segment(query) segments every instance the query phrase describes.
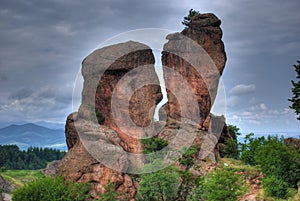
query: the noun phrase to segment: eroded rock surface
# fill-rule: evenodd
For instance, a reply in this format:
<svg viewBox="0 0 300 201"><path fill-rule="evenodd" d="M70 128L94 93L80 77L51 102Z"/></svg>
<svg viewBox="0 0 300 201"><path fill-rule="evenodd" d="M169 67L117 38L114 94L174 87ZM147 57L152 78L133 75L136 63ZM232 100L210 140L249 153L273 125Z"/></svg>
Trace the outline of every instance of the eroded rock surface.
<svg viewBox="0 0 300 201"><path fill-rule="evenodd" d="M82 63L82 74L84 78L84 84L82 94L82 103L78 112L68 116L66 123L66 135L69 151L59 164L57 168L57 174L75 182L89 182L92 186L91 194L96 198L98 194L105 191L104 187L110 181L115 184L115 190L122 194L119 200L133 200L138 186L131 175L125 173L133 162L129 157L127 153L141 153L143 148L140 143L140 137L157 135L166 140L174 147L180 149L180 143L186 140L184 135L177 141L172 141L180 128L181 118L185 118L190 124L185 123L184 132L195 134L195 139L190 143L200 148L195 157L195 165L189 168L194 175L201 175L204 171L213 169L212 165L207 165L209 160L213 163L217 154L216 143L227 140L224 117L208 117L217 92L219 78L222 74L226 60L219 19L214 14L205 14L196 16L191 20L190 27L179 33L172 34L166 37L169 41L164 47L162 54L162 62L169 70L164 69L164 74L169 100L167 105L163 107L165 111L166 126L162 123L153 124L152 120L155 107L162 97L158 79L154 69L154 57L151 49L146 45L131 41L110 46L99 49L90 54ZM140 163L137 159L135 162Z"/></svg>
<svg viewBox="0 0 300 201"><path fill-rule="evenodd" d="M141 161L128 159L127 153L141 153L142 149L139 138L142 135L153 135L152 121L156 104L162 99L159 83L154 67L154 57L151 49L147 46L138 42L129 41L129 42L113 45L99 49L90 54L82 63L82 74L84 78L84 85L82 93L82 103L79 109L78 113L74 113L68 116L65 129L67 142L69 151L60 163L57 169L57 174L75 182L88 182L92 184L92 193L94 197L106 190L104 188L109 180L115 184L116 191L122 192L121 199L132 200L136 192L136 188L132 179L129 175L125 173L131 163L138 163Z"/></svg>
<svg viewBox="0 0 300 201"><path fill-rule="evenodd" d="M180 33L171 34L167 36L168 41L164 46L164 50L162 53L162 65L174 70L172 71L165 71L164 74L168 97L168 107L169 117L178 120L183 117L187 118L200 116L200 119L195 119L201 126L209 113L215 99L218 87L219 80L225 66L226 58L226 54L224 49L224 45L221 39L222 37L222 31L220 27L221 21L213 14L201 14L192 18L189 28L185 29ZM197 103L196 107L189 104L194 98L187 94L187 90L182 90L175 94L172 90L182 87L183 83L178 81L178 77L173 74L178 73L187 81L190 86L189 89L194 94ZM187 110L189 116L185 116L182 111ZM183 103L180 103L180 98L183 97Z"/></svg>

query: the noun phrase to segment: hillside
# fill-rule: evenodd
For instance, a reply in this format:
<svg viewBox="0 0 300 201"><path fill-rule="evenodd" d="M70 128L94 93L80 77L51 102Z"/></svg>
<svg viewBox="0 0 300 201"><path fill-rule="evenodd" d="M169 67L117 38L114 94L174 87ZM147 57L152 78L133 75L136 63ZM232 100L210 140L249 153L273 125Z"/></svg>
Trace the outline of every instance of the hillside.
<svg viewBox="0 0 300 201"><path fill-rule="evenodd" d="M15 144L21 148L19 149L26 149L31 146L42 147L47 147L54 148L62 150L66 150L65 137L63 129L51 129L31 123L20 125L11 125L0 129L0 145L9 144Z"/></svg>

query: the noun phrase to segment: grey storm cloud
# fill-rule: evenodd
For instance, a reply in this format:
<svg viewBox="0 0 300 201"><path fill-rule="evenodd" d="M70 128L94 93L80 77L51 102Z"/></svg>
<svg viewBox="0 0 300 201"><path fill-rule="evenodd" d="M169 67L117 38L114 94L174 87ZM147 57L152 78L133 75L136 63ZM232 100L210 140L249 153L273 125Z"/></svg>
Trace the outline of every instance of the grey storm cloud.
<svg viewBox="0 0 300 201"><path fill-rule="evenodd" d="M89 0L85 1L73 0L47 0L43 1L37 0L18 1L14 0L1 0L0 5L0 84L0 121L10 120L15 122L19 118L53 120L64 121L67 114L71 112L73 84L80 69L81 61L95 48L101 43L118 34L135 29L146 28L160 28L180 31L183 27L180 22L191 7L202 12L213 12L222 20L223 38L225 45L228 59L224 73L222 77L229 96L228 101L232 107L228 113L230 122L231 117L248 109L251 105L249 101L254 91L258 102L266 104L270 110L288 108L287 101L290 95L290 82L295 76L292 66L299 57L300 47L299 37L300 33L299 23L300 19L300 0L292 0L283 2L278 0L254 1L242 1L238 0L226 1L206 1L190 0L185 2L178 0L171 1L151 0ZM253 85L243 85L239 83L253 83ZM242 94L248 94L245 96L238 96ZM291 118L286 118L291 122ZM240 107L236 108L237 103Z"/></svg>
<svg viewBox="0 0 300 201"><path fill-rule="evenodd" d="M10 94L8 98L11 99L15 99L19 100L27 98L33 94L33 90L29 88L23 88L19 90Z"/></svg>

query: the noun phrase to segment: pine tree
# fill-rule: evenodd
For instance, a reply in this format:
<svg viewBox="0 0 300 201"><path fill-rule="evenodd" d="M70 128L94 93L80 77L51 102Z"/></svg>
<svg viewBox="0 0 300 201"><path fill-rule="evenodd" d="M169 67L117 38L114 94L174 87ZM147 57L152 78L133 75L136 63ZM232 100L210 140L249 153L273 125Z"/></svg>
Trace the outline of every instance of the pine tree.
<svg viewBox="0 0 300 201"><path fill-rule="evenodd" d="M190 9L189 12L188 16L184 17L184 20L182 22L183 26L184 24L186 28L188 28L190 24L190 22L192 18L193 17L200 14L200 12L192 9Z"/></svg>
<svg viewBox="0 0 300 201"><path fill-rule="evenodd" d="M292 92L294 95L291 99L287 99L293 104L290 107L290 108L295 110L296 115L298 115L297 119L300 120L300 60L299 62L298 60L296 65L293 65L297 74L296 78L298 79L295 81L293 80L291 81L293 86L292 91Z"/></svg>

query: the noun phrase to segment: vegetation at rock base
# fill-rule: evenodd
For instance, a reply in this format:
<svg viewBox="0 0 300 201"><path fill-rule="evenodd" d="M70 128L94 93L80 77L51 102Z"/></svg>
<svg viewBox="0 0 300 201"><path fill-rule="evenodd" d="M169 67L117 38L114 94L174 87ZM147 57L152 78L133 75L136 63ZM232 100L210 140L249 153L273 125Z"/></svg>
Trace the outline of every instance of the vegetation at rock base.
<svg viewBox="0 0 300 201"><path fill-rule="evenodd" d="M184 148L184 152L182 156L179 160L179 162L181 165L185 165L187 170L188 169L193 165L193 163L194 155L199 152L199 147L193 146L189 148Z"/></svg>
<svg viewBox="0 0 300 201"><path fill-rule="evenodd" d="M212 172L207 175L201 180L200 179L199 185L198 187L194 189L194 193L192 196L191 201L201 200L214 201L230 201L235 200L245 192L245 189L243 184L243 180L241 176L241 175L236 174L234 170L223 168Z"/></svg>
<svg viewBox="0 0 300 201"><path fill-rule="evenodd" d="M141 180L139 184L139 187L138 192L136 196L136 200L141 201L162 201L175 200L179 183L179 175L175 168L174 167L170 167L153 173L141 175Z"/></svg>
<svg viewBox="0 0 300 201"><path fill-rule="evenodd" d="M21 150L15 145L0 145L0 164L1 170L10 169L22 170L23 169L30 170L41 169L46 167L47 163L52 161L55 160L60 160L65 154L66 153L59 150L58 150L50 148L45 148L31 147L26 150Z"/></svg>
<svg viewBox="0 0 300 201"><path fill-rule="evenodd" d="M157 137L155 137L151 138L141 139L141 143L143 144L143 150L144 154L149 154L154 152L157 151L161 150L168 145L168 142L162 139Z"/></svg>
<svg viewBox="0 0 300 201"><path fill-rule="evenodd" d="M191 9L190 8L189 13L185 18L184 16L184 20L182 22L183 26L184 24L186 29L187 28L190 26L190 22L192 18L193 17L200 14L200 12L193 9Z"/></svg>
<svg viewBox="0 0 300 201"><path fill-rule="evenodd" d="M99 195L99 197L98 201L118 201L118 199L117 199L120 194L115 191L115 184L113 183L109 180L107 185L103 188L105 188L105 193Z"/></svg>
<svg viewBox="0 0 300 201"><path fill-rule="evenodd" d="M14 201L22 201L26 200L27 201L84 201L89 197L88 192L89 188L88 184L80 183L75 183L69 182L66 184L63 178L57 177L58 178L45 177L45 178L34 180L36 181L26 183L23 187L19 188L13 192L12 199Z"/></svg>
<svg viewBox="0 0 300 201"><path fill-rule="evenodd" d="M294 65L294 68L297 74L296 78L298 79L295 81L293 80L291 81L293 86L292 90L293 96L291 99L287 99L293 104L289 107L294 110L295 110L296 115L298 115L297 119L300 120L300 61L297 61L297 64Z"/></svg>

